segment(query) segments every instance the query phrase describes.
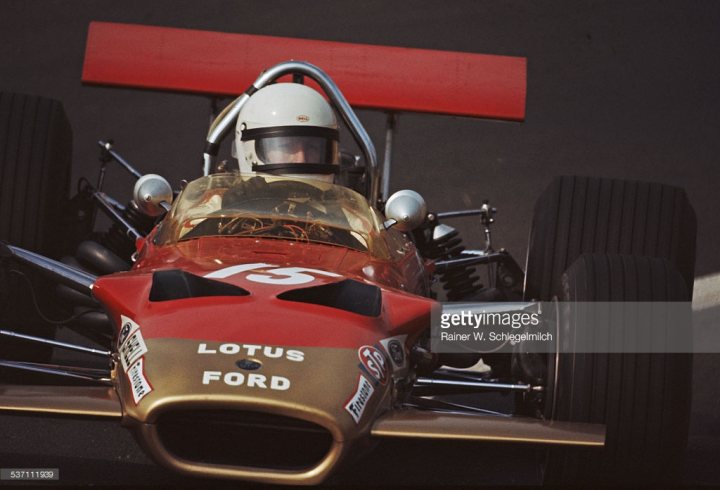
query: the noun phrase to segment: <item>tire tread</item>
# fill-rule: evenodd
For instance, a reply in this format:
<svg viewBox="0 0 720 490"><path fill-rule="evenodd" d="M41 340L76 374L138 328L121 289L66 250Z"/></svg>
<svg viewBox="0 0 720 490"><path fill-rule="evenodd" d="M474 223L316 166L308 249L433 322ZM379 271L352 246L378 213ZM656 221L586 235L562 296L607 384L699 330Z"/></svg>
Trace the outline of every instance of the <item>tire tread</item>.
<svg viewBox="0 0 720 490"><path fill-rule="evenodd" d="M696 218L684 190L670 185L603 178L565 176L554 179L537 201L534 212L527 261L525 299L549 300L561 293L560 279L564 271L583 253L648 256L667 259L679 270L688 288L692 292L694 275Z"/></svg>
<svg viewBox="0 0 720 490"><path fill-rule="evenodd" d="M578 422L603 423L608 427L606 445L602 453L550 451L554 462L548 473L551 482L577 483L591 479L607 483L633 480L640 482L677 478L681 473L689 423L692 368L691 354L667 353L630 353L639 336L662 335L677 327L660 317L612 322L613 335L622 335L624 344L630 352L622 354L560 354L556 413L547 412L546 416L555 420ZM689 302L690 297L681 274L668 260L642 256L582 254L568 269L562 279L563 301L617 301L620 308L623 302ZM568 332L575 331L570 324Z"/></svg>

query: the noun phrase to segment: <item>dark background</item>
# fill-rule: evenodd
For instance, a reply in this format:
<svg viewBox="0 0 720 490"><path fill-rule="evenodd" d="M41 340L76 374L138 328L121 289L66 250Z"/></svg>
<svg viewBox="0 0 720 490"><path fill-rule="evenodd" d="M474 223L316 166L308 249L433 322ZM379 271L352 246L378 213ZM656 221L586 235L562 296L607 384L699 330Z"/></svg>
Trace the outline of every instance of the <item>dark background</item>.
<svg viewBox="0 0 720 490"><path fill-rule="evenodd" d="M528 57L527 118L520 123L420 114L401 114L398 124L391 189L412 188L423 194L433 211L477 207L486 197L500 210L493 240L524 263L531 211L536 197L556 174L577 174L655 181L685 187L698 215L697 275L720 273L720 161L720 62L720 1L599 1L561 0L541 2L513 0L495 1L317 1L277 0L250 1L106 0L0 0L0 89L48 96L62 100L74 131L74 178L96 176L98 138L114 137L118 150L141 171L161 173L174 183L200 175L202 150L210 114L210 99L206 96L87 86L80 81L88 22L95 20L373 44ZM715 381L719 363L707 357L696 358L689 482L720 481L711 456L720 449L720 392ZM32 418L12 418L27 435L40 426L64 442L45 451L60 462L87 454L89 446L107 447L107 440L124 441L116 429L105 428L92 437L81 423L64 430ZM529 471L520 457L489 449L476 453L484 458L500 453L519 465L493 464L499 480L484 480L489 468L480 462L460 482L530 482L502 476ZM136 477L110 449L93 453L96 460L113 461L133 484L160 472L144 464ZM380 112L358 112L382 156L385 118ZM6 467L11 455L31 454L13 428L14 437L1 437L0 466ZM132 179L116 168L106 190L123 202L131 197ZM459 222L470 246L481 247L479 228L469 220ZM78 480L102 483L108 473L75 473ZM431 475L455 475L460 470L451 466L434 468ZM0 433L9 430L5 417L0 420ZM431 464L416 455L420 469ZM403 463L402 473L415 471Z"/></svg>
<svg viewBox="0 0 720 490"><path fill-rule="evenodd" d="M120 151L142 171L163 173L173 182L199 176L204 139L209 121L210 103L206 96L87 86L80 81L88 23L92 20L123 22L245 33L528 57L527 118L522 124L456 117L413 114L400 115L392 176L392 189L413 188L425 196L432 210L477 207L485 197L500 209L495 238L523 263L532 205L552 177L563 173L648 180L685 186L699 216L698 275L720 271L720 197L716 189L720 179L720 97L715 93L720 85L720 4L715 1L477 1L363 1L244 1L208 0L201 2L171 0L139 1L45 1L0 0L0 56L3 90L45 95L62 100L74 130L75 177L96 175L97 139L113 136ZM359 111L382 156L385 117L382 113ZM123 200L130 197L131 179L118 171L113 192ZM469 244L479 247L480 235L467 229Z"/></svg>

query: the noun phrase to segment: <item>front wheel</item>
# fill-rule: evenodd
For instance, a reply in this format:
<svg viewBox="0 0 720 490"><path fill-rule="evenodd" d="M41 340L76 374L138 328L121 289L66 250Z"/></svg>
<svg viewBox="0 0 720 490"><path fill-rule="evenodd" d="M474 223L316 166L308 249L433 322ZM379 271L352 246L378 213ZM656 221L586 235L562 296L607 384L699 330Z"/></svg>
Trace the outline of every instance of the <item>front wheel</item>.
<svg viewBox="0 0 720 490"><path fill-rule="evenodd" d="M606 425L606 444L603 450L549 449L544 481L551 483L578 483L582 482L631 483L666 482L676 480L682 473L689 425L692 367L689 293L681 273L667 260L649 257L618 255L581 255L562 276L562 300L568 302L673 302L685 316L685 321L676 322L665 316L652 315L652 320L626 314L615 317L607 326L609 335L626 342L621 353L586 353L570 352L557 354L549 363L545 415L547 419L577 422L601 423ZM633 353L627 343L641 335L641 329L648 327L654 339L682 339L686 348L670 347L671 353ZM576 336L594 334L582 328L575 315L560 315L559 336L577 341Z"/></svg>

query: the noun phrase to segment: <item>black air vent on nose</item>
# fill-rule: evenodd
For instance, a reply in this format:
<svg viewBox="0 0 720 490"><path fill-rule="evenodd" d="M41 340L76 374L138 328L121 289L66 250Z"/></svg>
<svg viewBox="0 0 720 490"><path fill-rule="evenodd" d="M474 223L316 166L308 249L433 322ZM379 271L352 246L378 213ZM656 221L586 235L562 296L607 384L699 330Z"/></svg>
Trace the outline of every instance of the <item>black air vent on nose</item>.
<svg viewBox="0 0 720 490"><path fill-rule="evenodd" d="M154 302L213 296L248 296L250 293L244 289L230 284L197 276L179 269L157 271L153 273L153 281L149 299Z"/></svg>
<svg viewBox="0 0 720 490"><path fill-rule="evenodd" d="M375 317L380 314L382 303L382 297L381 290L376 286L349 279L324 285L298 289L285 292L277 296L280 299L290 301L320 305L344 310L366 316Z"/></svg>
<svg viewBox="0 0 720 490"><path fill-rule="evenodd" d="M157 430L162 444L173 456L195 463L208 465L262 468L273 470L302 471L315 467L325 458L332 446L333 438L329 431L323 427L307 421L274 414L244 411L197 409L165 412L161 414L157 422Z"/></svg>

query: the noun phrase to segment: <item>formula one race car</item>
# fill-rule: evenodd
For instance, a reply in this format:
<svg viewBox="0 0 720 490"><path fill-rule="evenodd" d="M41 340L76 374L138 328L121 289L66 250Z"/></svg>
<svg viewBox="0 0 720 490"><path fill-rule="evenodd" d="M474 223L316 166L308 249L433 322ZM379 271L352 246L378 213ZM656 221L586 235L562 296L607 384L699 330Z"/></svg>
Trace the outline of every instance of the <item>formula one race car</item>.
<svg viewBox="0 0 720 490"><path fill-rule="evenodd" d="M688 427L691 359L688 353L537 353L517 345L509 352L436 353L431 350L431 318L440 300L497 304L563 301L689 301L694 281L695 216L683 191L672 186L596 178L566 177L555 179L536 204L525 271L503 250L495 251L490 240L493 206L453 212L429 212L419 194L405 190L384 198L384 180L370 139L337 86L323 71L305 62L283 62L267 70L216 118L208 133L204 176L185 185L177 194L160 175L141 175L107 142L100 142L103 166L97 186L82 178L77 195L63 207L60 189L69 176L68 125L59 105L45 99L2 95L2 179L0 295L0 409L6 412L115 418L135 433L143 448L160 464L189 475L289 484L318 484L370 442L382 438L426 438L548 444L545 480L554 482L668 478L681 472ZM319 84L361 147L362 156L344 156L337 184L294 176L218 171L213 153L251 94L287 74ZM105 167L113 160L137 177L133 201L124 206L101 191ZM478 215L488 241L485 250L465 250L448 219ZM487 393L508 393L514 408L502 412L485 403ZM572 338L575 319L559 316L550 328L562 339ZM92 230L97 208L112 218L112 228L103 234ZM475 270L487 266L492 281L480 287ZM631 333L634 325L619 320L612 328ZM658 335L673 327L660 319L653 328Z"/></svg>

